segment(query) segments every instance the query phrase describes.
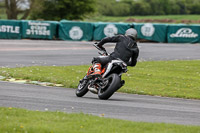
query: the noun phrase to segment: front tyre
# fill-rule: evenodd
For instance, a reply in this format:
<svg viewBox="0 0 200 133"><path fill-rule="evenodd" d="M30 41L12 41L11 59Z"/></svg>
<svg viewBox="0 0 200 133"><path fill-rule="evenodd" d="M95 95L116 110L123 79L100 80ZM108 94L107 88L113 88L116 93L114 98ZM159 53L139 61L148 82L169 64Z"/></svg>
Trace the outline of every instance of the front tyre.
<svg viewBox="0 0 200 133"><path fill-rule="evenodd" d="M88 87L89 83L87 80L84 80L80 82L77 89L76 88L76 92L75 92L77 97L81 97L85 95L88 91Z"/></svg>
<svg viewBox="0 0 200 133"><path fill-rule="evenodd" d="M112 74L108 76L107 79L107 86L106 84L105 88L99 89L98 94L99 99L106 100L110 98L114 93L116 91L121 87L120 81L121 81L120 77L116 74Z"/></svg>

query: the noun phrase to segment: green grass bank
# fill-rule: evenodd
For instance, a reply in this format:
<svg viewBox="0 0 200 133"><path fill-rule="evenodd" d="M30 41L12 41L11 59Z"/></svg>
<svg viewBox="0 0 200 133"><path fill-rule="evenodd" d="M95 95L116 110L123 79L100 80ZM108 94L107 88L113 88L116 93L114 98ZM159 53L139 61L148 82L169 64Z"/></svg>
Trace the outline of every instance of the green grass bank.
<svg viewBox="0 0 200 133"><path fill-rule="evenodd" d="M49 112L31 111L23 109L18 109L9 107L9 108L0 107L0 132L3 133L60 133L95 133L93 132L100 133L133 133L131 132L138 133L200 133L200 126L188 126L171 124L159 123L154 123L134 122L115 119L111 119L107 118L89 115L83 114L69 114L61 112Z"/></svg>
<svg viewBox="0 0 200 133"><path fill-rule="evenodd" d="M194 60L190 61L158 61L142 62L138 62L137 66L128 68L129 71L121 77L126 81L125 86L120 89L120 92L136 94L150 95L154 95L168 97L188 98L193 99L200 99L200 60ZM81 78L85 75L87 70L89 66L85 65L86 66L34 66L30 67L8 68L0 68L0 75L8 77L13 77L17 79L25 79L33 81L39 81L55 83L64 85L64 87L77 88L78 83Z"/></svg>
<svg viewBox="0 0 200 133"><path fill-rule="evenodd" d="M146 19L150 24L151 22L156 23L187 23L199 23L200 19L200 15L162 15L146 16L122 16L124 17L108 16L97 15L95 16L89 17L84 19L84 21L95 22L101 21L102 22L129 22L130 24L131 20L135 19L136 21L138 20L139 22L144 22L142 21L139 20L145 20L144 21L145 23L146 21L145 22ZM159 21L160 20L172 20L170 21ZM156 21L157 19L158 21ZM187 21L188 20L190 21Z"/></svg>

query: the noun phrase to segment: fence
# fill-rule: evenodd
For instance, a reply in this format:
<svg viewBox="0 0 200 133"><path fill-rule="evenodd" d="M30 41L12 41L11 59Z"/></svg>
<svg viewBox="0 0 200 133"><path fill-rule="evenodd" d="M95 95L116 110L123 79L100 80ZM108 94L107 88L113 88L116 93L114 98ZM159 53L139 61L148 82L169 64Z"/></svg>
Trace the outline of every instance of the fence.
<svg viewBox="0 0 200 133"><path fill-rule="evenodd" d="M126 30L132 27L136 29L138 33L138 38L147 40L152 41L160 42L177 43L200 43L200 25L196 25L174 24L167 24L145 23L107 23L101 22L95 23L83 22L63 20L59 22L55 21L41 21L23 20L19 21L15 20L0 20L0 39L48 39L50 40L55 39L68 40L72 40L83 41L81 40L89 41L96 40L96 41L100 40L105 37L109 37L113 36L117 34L124 34Z"/></svg>
<svg viewBox="0 0 200 133"><path fill-rule="evenodd" d="M59 36L57 36L58 25L59 23L55 21L21 21L22 25L22 38L27 39L25 38L36 39L55 39Z"/></svg>
<svg viewBox="0 0 200 133"><path fill-rule="evenodd" d="M76 40L80 41L81 40L90 41L92 40L93 32L94 27L92 23L83 22L79 22L73 21L62 20L60 23L59 28L58 35L59 33L59 39L64 40Z"/></svg>

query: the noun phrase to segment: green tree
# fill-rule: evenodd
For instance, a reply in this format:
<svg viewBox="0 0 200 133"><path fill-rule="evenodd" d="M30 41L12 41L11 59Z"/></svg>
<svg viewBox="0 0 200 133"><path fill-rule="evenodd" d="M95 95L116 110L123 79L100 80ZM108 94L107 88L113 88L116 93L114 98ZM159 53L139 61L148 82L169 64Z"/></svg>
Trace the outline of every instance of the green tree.
<svg viewBox="0 0 200 133"><path fill-rule="evenodd" d="M143 3L148 3L150 5L151 9L151 14L154 15L164 15L169 13L169 0L142 0Z"/></svg>
<svg viewBox="0 0 200 133"><path fill-rule="evenodd" d="M126 16L130 15L130 6L126 3L118 3L114 5L113 6L112 10L113 8L113 15L116 16Z"/></svg>
<svg viewBox="0 0 200 133"><path fill-rule="evenodd" d="M33 19L37 19L52 20L56 20L67 19L71 20L76 19L81 19L87 14L95 11L94 4L95 6L95 0L42 0L44 1L40 1L39 4L36 2L38 4L38 8L32 11L30 18Z"/></svg>
<svg viewBox="0 0 200 133"><path fill-rule="evenodd" d="M21 14L22 14L22 17L19 19L26 19L28 16L30 12L33 7L34 0L4 0L5 4L6 12L8 20L9 19L18 19L18 15Z"/></svg>
<svg viewBox="0 0 200 133"><path fill-rule="evenodd" d="M188 0L186 4L187 8L188 9L190 14L200 14L200 0Z"/></svg>
<svg viewBox="0 0 200 133"><path fill-rule="evenodd" d="M99 13L103 15L112 16L126 16L130 15L130 5L131 4L127 3L127 1L122 1L122 0L117 2L116 0L97 0L98 10Z"/></svg>
<svg viewBox="0 0 200 133"><path fill-rule="evenodd" d="M113 12L112 8L114 8L112 6L114 1L112 0L109 1L105 0L97 0L97 7L99 14L105 15L108 16L113 16Z"/></svg>
<svg viewBox="0 0 200 133"><path fill-rule="evenodd" d="M152 10L150 4L146 2L138 1L137 1L133 3L132 6L132 14L135 15L148 15L152 14Z"/></svg>
<svg viewBox="0 0 200 133"><path fill-rule="evenodd" d="M140 15L160 15L179 14L199 14L200 10L200 0L108 0L96 0L98 3L98 12L103 15L112 16L119 16Z"/></svg>
<svg viewBox="0 0 200 133"><path fill-rule="evenodd" d="M177 0L176 3L180 8L180 9L179 13L182 14L189 14L189 11L187 5L187 0Z"/></svg>
<svg viewBox="0 0 200 133"><path fill-rule="evenodd" d="M169 10L169 14L179 14L180 13L180 9L179 5L176 4L176 0L170 0L169 3L169 8L170 6Z"/></svg>

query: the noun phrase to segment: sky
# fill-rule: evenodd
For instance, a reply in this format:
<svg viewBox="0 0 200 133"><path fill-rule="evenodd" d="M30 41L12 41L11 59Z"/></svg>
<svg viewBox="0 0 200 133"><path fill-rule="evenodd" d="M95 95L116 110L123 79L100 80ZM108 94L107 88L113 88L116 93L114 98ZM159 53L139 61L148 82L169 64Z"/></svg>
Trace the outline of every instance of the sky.
<svg viewBox="0 0 200 133"><path fill-rule="evenodd" d="M28 1L29 0L22 0L22 2L19 2L18 6L17 4L18 8L19 8L23 10L28 9L30 5Z"/></svg>

